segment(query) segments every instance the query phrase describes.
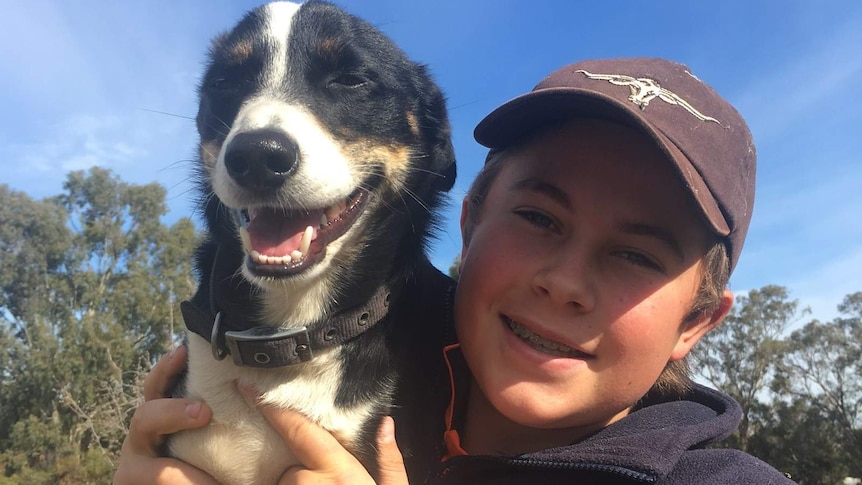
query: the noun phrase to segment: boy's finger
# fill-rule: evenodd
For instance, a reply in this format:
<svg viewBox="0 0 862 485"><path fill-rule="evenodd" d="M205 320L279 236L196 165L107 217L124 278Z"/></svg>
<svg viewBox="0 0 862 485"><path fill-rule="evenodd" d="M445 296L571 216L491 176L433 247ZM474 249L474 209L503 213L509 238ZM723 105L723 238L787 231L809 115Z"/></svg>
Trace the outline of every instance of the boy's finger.
<svg viewBox="0 0 862 485"><path fill-rule="evenodd" d="M187 349L185 345L180 345L161 358L145 379L143 387L144 397L145 401L168 397L168 392L174 383L175 379L183 372L186 367L187 355Z"/></svg>
<svg viewBox="0 0 862 485"><path fill-rule="evenodd" d="M297 411L286 409L279 409L263 404L258 404L258 408L276 431L280 434L296 457L306 469L321 471L340 471L362 466L335 438L332 434Z"/></svg>
<svg viewBox="0 0 862 485"><path fill-rule="evenodd" d="M407 485L408 483L406 471L401 452L397 445L395 438L394 420L391 417L387 416L382 419L377 439L378 443L378 458L380 469L380 485Z"/></svg>
<svg viewBox="0 0 862 485"><path fill-rule="evenodd" d="M136 453L147 453L152 456L156 456L159 446L164 442L165 436L181 430L198 428L207 424L212 416L212 411L205 403L188 399L158 399L146 402L137 408L131 420L129 431L126 441Z"/></svg>

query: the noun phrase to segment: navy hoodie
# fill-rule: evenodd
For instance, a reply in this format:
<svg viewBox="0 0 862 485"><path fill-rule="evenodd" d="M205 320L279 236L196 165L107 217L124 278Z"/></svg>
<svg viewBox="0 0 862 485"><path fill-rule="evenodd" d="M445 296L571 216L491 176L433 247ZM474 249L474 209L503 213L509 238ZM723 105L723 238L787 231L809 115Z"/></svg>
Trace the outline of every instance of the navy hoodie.
<svg viewBox="0 0 862 485"><path fill-rule="evenodd" d="M681 400L663 402L641 408L588 438L572 445L544 450L515 457L457 456L449 459L437 470L428 475L428 483L479 484L595 483L612 484L793 484L783 474L751 455L733 449L706 449L705 445L733 433L742 415L738 404L725 394L697 385L690 394Z"/></svg>
<svg viewBox="0 0 862 485"><path fill-rule="evenodd" d="M444 415L449 404L452 388L465 389L470 374L461 358L451 359L456 382L450 381L448 368L443 360L442 347L455 341L452 320L453 282L434 269L418 276L416 284L428 285L425 301L418 303L414 314L423 316L399 337L405 371L393 413L399 445L403 452L411 484L544 484L565 483L588 484L793 484L786 476L755 457L734 449L705 448L708 444L732 434L741 419L741 409L735 401L721 392L697 385L687 395L652 403L638 408L622 419L578 443L513 457L487 456L457 456L441 461L446 452L443 435L446 428Z"/></svg>

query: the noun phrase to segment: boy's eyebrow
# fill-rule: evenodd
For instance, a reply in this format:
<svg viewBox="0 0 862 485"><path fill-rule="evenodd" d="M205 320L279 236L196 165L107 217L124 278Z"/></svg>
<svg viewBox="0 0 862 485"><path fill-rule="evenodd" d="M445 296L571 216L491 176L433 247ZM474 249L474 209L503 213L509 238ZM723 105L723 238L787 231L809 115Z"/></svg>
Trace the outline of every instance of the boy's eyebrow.
<svg viewBox="0 0 862 485"><path fill-rule="evenodd" d="M541 193L547 196L567 209L571 209L572 205L568 195L561 189L553 184L535 177L529 177L518 181L511 185L510 190L520 191L523 190Z"/></svg>
<svg viewBox="0 0 862 485"><path fill-rule="evenodd" d="M671 232L661 227L647 224L627 222L620 224L619 229L622 232L634 235L647 236L655 238L666 244L675 254L680 260L684 260L685 256L681 245L677 239Z"/></svg>

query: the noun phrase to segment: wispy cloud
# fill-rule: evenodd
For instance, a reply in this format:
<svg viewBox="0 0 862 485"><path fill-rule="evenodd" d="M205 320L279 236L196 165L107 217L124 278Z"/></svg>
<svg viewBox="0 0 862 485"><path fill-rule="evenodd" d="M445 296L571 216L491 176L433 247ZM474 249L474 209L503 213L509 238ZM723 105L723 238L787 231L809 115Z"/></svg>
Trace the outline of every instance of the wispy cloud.
<svg viewBox="0 0 862 485"><path fill-rule="evenodd" d="M771 70L770 74L755 80L733 101L746 117L753 130L757 132L760 143L770 143L779 139L786 134L787 129L803 119L810 118L810 112L819 110L818 106L832 98L836 98L843 92L856 93L859 80L862 76L862 58L859 54L859 48L862 44L862 18L858 16L846 19L844 23L824 35L813 37L808 51L795 53L788 57L784 66ZM859 105L858 99L848 99L852 104Z"/></svg>
<svg viewBox="0 0 862 485"><path fill-rule="evenodd" d="M143 159L148 155L148 141L151 137L133 119L110 115L78 114L65 119L55 125L46 127L39 137L27 143L8 144L0 150L4 160L14 162L9 165L15 175L36 175L41 178L61 180L67 171L87 169L94 166L100 166L117 170Z"/></svg>
<svg viewBox="0 0 862 485"><path fill-rule="evenodd" d="M789 282L788 287L792 289L795 295L805 295L801 303L811 307L813 315L822 321L828 321L838 316L837 306L845 296L862 290L862 248L857 248L856 252L844 256L818 268L814 271Z"/></svg>

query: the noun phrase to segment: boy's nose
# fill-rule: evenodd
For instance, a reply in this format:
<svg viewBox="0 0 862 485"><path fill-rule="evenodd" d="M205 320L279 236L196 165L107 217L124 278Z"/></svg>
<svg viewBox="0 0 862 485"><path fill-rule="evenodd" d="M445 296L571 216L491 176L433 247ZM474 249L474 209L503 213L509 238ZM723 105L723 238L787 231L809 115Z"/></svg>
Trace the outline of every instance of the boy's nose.
<svg viewBox="0 0 862 485"><path fill-rule="evenodd" d="M591 273L588 260L581 255L569 253L559 258L554 258L550 260L534 274L532 281L534 292L541 296L547 297L555 304L562 305L573 309L580 313L585 313L593 310L596 299L594 288L591 279Z"/></svg>

